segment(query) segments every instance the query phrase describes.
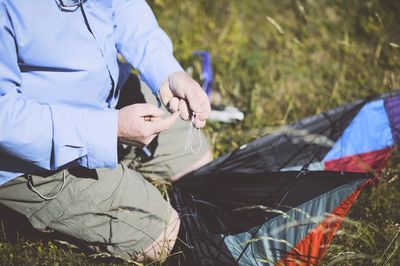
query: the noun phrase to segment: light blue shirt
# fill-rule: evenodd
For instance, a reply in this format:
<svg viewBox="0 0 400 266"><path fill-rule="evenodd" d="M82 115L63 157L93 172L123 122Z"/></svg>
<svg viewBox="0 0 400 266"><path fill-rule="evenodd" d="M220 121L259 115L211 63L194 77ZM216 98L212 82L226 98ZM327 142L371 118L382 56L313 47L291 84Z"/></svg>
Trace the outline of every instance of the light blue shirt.
<svg viewBox="0 0 400 266"><path fill-rule="evenodd" d="M72 164L77 164L89 168L114 168L117 163L117 112L114 108L118 99L117 83L119 76L117 53L121 54L134 67L140 71L142 78L155 93L169 74L183 69L172 55L172 44L167 35L160 29L150 8L144 0L89 0L83 5L89 27L85 23L83 12L79 8L74 11L60 10L55 0L0 0L0 185L22 174L37 171L60 169Z"/></svg>

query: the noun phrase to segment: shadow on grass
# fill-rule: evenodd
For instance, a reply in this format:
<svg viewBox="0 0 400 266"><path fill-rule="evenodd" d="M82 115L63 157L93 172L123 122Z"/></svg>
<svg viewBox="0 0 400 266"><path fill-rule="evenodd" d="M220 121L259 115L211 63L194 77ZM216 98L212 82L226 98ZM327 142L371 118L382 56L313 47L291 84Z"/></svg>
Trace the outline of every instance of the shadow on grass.
<svg viewBox="0 0 400 266"><path fill-rule="evenodd" d="M11 210L8 208L0 205L0 264L3 265L46 265L51 264L56 265L60 263L70 265L94 264L99 265L127 265L127 263L123 260L104 253L96 253L88 247L88 243L83 242L66 235L57 232L36 230L31 225L28 219L24 216Z"/></svg>

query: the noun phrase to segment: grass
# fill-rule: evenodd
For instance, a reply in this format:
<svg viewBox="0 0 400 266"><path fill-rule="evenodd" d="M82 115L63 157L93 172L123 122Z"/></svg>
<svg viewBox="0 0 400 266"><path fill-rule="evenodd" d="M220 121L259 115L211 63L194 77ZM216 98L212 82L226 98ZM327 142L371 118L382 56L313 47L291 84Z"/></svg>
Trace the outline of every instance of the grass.
<svg viewBox="0 0 400 266"><path fill-rule="evenodd" d="M152 0L151 4L162 26L173 40L176 55L184 67L193 67L195 79L200 79L200 61L191 54L195 50L208 50L212 54L215 76L213 102L239 107L246 115L244 122L229 125L210 122L206 130L217 157L271 130L299 119L356 99L393 90L400 87L400 2L391 0L285 0L281 1L233 0L189 0L177 2L170 0ZM397 154L387 168L379 185L363 193L352 209L327 252L324 265L400 265L400 237L394 238L400 227L400 203L399 158ZM7 241L4 236L0 244L0 264L56 265L61 264L73 265L98 263L97 261L70 247L60 249L57 243L26 240L20 238L15 242Z"/></svg>

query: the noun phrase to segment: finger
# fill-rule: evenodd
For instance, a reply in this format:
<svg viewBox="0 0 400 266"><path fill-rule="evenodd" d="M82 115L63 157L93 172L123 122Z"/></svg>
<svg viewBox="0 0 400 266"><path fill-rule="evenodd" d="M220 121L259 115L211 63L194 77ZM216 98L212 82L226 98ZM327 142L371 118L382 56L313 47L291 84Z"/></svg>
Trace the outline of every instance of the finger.
<svg viewBox="0 0 400 266"><path fill-rule="evenodd" d="M197 128L203 128L206 124L206 120L201 120L196 117L195 121L194 122L194 126Z"/></svg>
<svg viewBox="0 0 400 266"><path fill-rule="evenodd" d="M147 125L147 126L152 134L156 134L169 128L173 125L179 116L181 114L178 112L176 112L167 117L158 121L150 122Z"/></svg>
<svg viewBox="0 0 400 266"><path fill-rule="evenodd" d="M148 116L155 117L160 117L164 115L164 111L160 108L159 108L154 105L145 103L143 104L135 104L135 111L138 116L144 117Z"/></svg>
<svg viewBox="0 0 400 266"><path fill-rule="evenodd" d="M197 118L204 121L208 118L211 111L211 106L208 97L202 102L200 110L201 108L201 110L198 114Z"/></svg>
<svg viewBox="0 0 400 266"><path fill-rule="evenodd" d="M142 148L147 145L151 143L153 139L158 135L156 134L152 134L154 135L151 135L145 138L143 142L143 145L141 146Z"/></svg>
<svg viewBox="0 0 400 266"><path fill-rule="evenodd" d="M156 116L158 117L154 116L145 116L143 117L145 121L158 121L162 119L163 118Z"/></svg>
<svg viewBox="0 0 400 266"><path fill-rule="evenodd" d="M174 98L173 92L171 91L168 80L167 79L160 87L160 88L158 92L161 100L165 106L167 106L172 98Z"/></svg>
<svg viewBox="0 0 400 266"><path fill-rule="evenodd" d="M169 111L171 111L173 113L177 112L179 109L179 99L176 97L174 97L169 101L168 106Z"/></svg>
<svg viewBox="0 0 400 266"><path fill-rule="evenodd" d="M208 117L211 110L210 102L209 101L208 97L203 90L196 90L189 94L187 98L190 106L190 109L197 114L198 118L201 120L206 120Z"/></svg>
<svg viewBox="0 0 400 266"><path fill-rule="evenodd" d="M162 120L162 117L158 117L152 116L149 121L155 122L156 121Z"/></svg>
<svg viewBox="0 0 400 266"><path fill-rule="evenodd" d="M181 115L181 118L184 120L189 120L190 115L189 113L188 106L185 100L181 99L179 102L179 111Z"/></svg>

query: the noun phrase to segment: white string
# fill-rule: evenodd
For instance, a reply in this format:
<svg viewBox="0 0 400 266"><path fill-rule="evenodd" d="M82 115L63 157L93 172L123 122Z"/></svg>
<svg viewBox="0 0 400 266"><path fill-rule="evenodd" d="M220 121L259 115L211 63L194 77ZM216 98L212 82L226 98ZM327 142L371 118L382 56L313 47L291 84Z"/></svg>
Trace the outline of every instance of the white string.
<svg viewBox="0 0 400 266"><path fill-rule="evenodd" d="M65 186L66 180L66 173L65 175L66 170L63 170L62 186L61 187L59 191L55 194L53 196L47 195L46 196L42 194L33 186L32 181L32 177L30 174L28 177L28 183L32 191L33 191L40 197L45 200L51 200L57 197L63 190Z"/></svg>
<svg viewBox="0 0 400 266"><path fill-rule="evenodd" d="M193 154L197 153L201 150L202 144L201 132L199 128L196 128L194 124L196 119L197 115L194 111L192 114L192 118L189 126L188 133L185 145L185 150L188 151L192 152ZM198 142L199 144L197 149L194 149L193 145L194 135L194 131L197 130L198 140Z"/></svg>

